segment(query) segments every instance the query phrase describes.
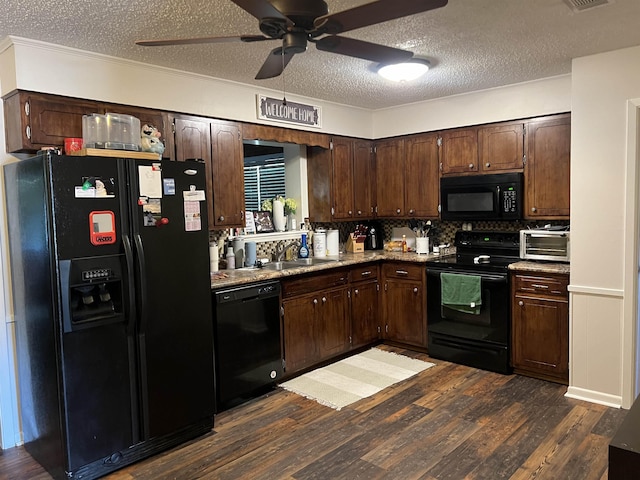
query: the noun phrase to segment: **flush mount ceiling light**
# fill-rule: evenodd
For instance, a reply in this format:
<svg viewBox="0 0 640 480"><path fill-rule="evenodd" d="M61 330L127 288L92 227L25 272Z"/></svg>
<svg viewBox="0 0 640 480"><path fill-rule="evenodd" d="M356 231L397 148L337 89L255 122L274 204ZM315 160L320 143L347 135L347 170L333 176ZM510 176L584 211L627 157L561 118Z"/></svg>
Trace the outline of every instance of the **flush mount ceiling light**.
<svg viewBox="0 0 640 480"><path fill-rule="evenodd" d="M400 82L411 81L425 74L430 69L430 63L428 60L413 58L406 62L387 65L380 65L377 71L382 77L393 81Z"/></svg>

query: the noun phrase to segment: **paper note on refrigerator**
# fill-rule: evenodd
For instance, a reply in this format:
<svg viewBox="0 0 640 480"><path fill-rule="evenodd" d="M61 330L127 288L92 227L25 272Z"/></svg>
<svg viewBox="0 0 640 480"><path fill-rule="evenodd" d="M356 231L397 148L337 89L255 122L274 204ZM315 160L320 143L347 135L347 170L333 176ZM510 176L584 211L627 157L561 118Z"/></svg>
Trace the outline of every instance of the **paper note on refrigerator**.
<svg viewBox="0 0 640 480"><path fill-rule="evenodd" d="M138 165L139 183L139 195L151 198L162 198L162 181L161 170L152 166L142 165Z"/></svg>
<svg viewBox="0 0 640 480"><path fill-rule="evenodd" d="M185 231L201 231L202 225L200 210L200 205L201 205L199 201L184 201Z"/></svg>

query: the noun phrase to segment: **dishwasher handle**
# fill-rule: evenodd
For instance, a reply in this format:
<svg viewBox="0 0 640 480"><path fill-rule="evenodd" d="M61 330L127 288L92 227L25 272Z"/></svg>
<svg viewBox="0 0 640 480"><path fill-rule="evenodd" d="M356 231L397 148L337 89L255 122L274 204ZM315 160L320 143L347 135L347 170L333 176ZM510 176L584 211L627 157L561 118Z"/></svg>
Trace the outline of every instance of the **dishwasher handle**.
<svg viewBox="0 0 640 480"><path fill-rule="evenodd" d="M215 303L219 305L225 303L249 301L259 299L277 297L280 295L281 287L279 282L266 282L259 284L255 284L217 291L214 294Z"/></svg>

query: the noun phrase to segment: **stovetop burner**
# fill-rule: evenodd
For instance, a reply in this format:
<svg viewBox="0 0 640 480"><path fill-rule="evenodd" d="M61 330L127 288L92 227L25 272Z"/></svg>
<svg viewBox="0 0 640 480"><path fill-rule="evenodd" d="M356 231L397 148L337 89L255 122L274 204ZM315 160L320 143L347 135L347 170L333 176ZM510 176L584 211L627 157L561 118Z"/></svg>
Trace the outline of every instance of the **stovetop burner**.
<svg viewBox="0 0 640 480"><path fill-rule="evenodd" d="M427 266L436 266L449 269L463 269L472 271L493 272L506 272L509 264L520 260L519 255L519 234L515 232L485 231L457 231L455 237L456 254L427 261Z"/></svg>

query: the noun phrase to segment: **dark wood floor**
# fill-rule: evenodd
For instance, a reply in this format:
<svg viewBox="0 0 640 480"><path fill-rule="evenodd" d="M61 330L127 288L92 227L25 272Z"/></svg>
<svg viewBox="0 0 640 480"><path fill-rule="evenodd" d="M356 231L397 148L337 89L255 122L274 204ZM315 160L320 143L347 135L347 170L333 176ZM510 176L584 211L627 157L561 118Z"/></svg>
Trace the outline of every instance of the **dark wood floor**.
<svg viewBox="0 0 640 480"><path fill-rule="evenodd" d="M180 447L123 469L106 477L110 480L217 479L293 479L300 480L365 479L422 480L445 479L607 479L608 442L625 416L625 411L565 398L566 387L517 375L505 376L433 359L437 366L338 412L281 389L217 416L214 432ZM51 478L20 446L0 453L0 479L46 480ZM389 347L382 347L430 361L426 355Z"/></svg>

